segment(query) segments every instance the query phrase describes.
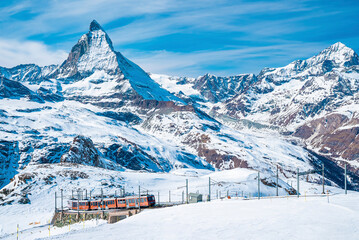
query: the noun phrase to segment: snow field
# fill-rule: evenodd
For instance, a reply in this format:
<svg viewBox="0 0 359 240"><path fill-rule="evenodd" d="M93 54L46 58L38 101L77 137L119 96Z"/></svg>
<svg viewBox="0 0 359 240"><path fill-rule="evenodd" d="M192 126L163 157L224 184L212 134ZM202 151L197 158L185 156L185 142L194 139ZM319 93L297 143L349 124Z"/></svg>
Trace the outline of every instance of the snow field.
<svg viewBox="0 0 359 240"><path fill-rule="evenodd" d="M169 191L171 191L171 202L182 202L182 193L186 191L185 184L187 178L189 183L189 193L198 192L204 195L203 198L207 200L209 176L212 180L211 191L211 199L225 204L228 200L217 200L217 192L224 198L228 192L233 201L243 202L240 197L243 192L246 199L250 196L253 200L257 197L258 182L255 178L258 171L247 169L237 169L213 172L208 170L180 169L167 173L151 173L132 171L121 172L86 166L78 165L78 167L58 164L37 165L29 166L20 173L33 173L37 176L27 183L22 185L15 181L10 184L17 184L15 192L21 194L22 189L26 189L28 185L32 186L31 195L28 196L32 203L23 205L15 202L11 205L0 206L0 238L11 239L15 236L17 223L19 224L23 239L34 239L48 236L48 221L52 218L54 210L54 198L55 190L59 195L60 189L64 189L64 206L67 207L67 200L71 194L72 189L87 189L89 194L98 195L102 188L105 195L110 194L119 193L119 186L124 186L127 192L137 194L139 185L143 194L147 190L155 196L158 203L158 194L160 194L160 203L169 202ZM319 184L300 182L301 195L320 194L322 190ZM276 191L274 187L270 187L261 183L261 196L274 196ZM63 174L70 170L85 173L89 177L75 179ZM68 226L61 229L50 230L52 234L60 234L68 232ZM342 189L324 186L332 193L343 193ZM43 179L50 175L57 176L52 180L52 184L48 184ZM288 194L283 188L279 188L279 195L284 196ZM85 227L94 226L86 220ZM289 187L284 181L280 180L281 185ZM82 225L78 227L71 227L72 230L81 229ZM294 187L296 187L296 180L292 178ZM60 198L56 204L60 208ZM270 201L282 201L277 198ZM293 202L296 198L289 198ZM265 178L265 173L260 176Z"/></svg>
<svg viewBox="0 0 359 240"><path fill-rule="evenodd" d="M105 224L84 230L80 229L49 238L52 239L98 239L102 238L111 239L228 239L345 239L357 239L359 231L359 208L357 204L359 197L359 193L351 193L347 195L338 195L330 196L329 204L326 197L304 198L279 198L243 201L234 199L230 200L219 200L208 202L171 207L162 209L146 210L139 214L114 224Z"/></svg>

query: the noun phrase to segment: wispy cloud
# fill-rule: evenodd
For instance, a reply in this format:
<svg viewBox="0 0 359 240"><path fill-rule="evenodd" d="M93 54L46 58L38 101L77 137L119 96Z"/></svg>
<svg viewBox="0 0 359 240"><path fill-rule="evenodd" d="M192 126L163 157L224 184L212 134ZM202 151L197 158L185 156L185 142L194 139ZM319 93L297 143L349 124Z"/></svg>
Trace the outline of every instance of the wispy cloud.
<svg viewBox="0 0 359 240"><path fill-rule="evenodd" d="M354 30L359 28L359 3L353 0L349 5L335 0L329 2L320 0L267 0L252 1L212 0L85 0L40 1L20 0L0 8L0 36L2 43L0 51L0 65L12 65L28 61L45 64L46 58L48 63L58 62L64 58L64 50L68 52L81 35L87 31L88 25L92 19L96 19L103 25L111 37L115 47L147 70L153 72L183 75L194 75L209 72L228 74L257 71L265 66L279 66L284 65L297 58L304 58L337 41L342 41L355 49L359 49L359 33ZM20 45L29 46L31 43L37 51L32 51ZM12 46L6 44L13 42ZM200 46L200 51L195 46Z"/></svg>
<svg viewBox="0 0 359 240"><path fill-rule="evenodd" d="M258 47L254 47L239 49L233 49L214 51L202 51L186 53L162 51L140 52L133 50L126 50L124 53L141 66L147 71L154 73L160 73L172 75L175 73L180 76L190 76L195 77L208 72L219 75L236 75L242 73L257 73L265 67L280 67L285 59L288 63L297 59L303 59L305 56L310 57L318 53L327 46L322 44L312 43L305 46L299 42L296 43L287 43L278 45ZM263 59L259 64L256 59Z"/></svg>
<svg viewBox="0 0 359 240"><path fill-rule="evenodd" d="M65 60L67 56L66 52L62 50L51 50L45 45L39 42L29 41L23 41L4 39L0 39L0 66L8 67L12 67L19 64L32 63L37 64L41 66L53 64L58 64Z"/></svg>

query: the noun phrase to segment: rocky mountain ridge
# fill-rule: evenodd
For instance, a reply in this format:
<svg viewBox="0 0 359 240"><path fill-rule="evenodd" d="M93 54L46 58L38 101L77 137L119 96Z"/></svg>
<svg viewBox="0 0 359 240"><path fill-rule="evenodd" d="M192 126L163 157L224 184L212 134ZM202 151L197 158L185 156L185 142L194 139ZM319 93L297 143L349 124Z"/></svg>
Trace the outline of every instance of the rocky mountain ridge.
<svg viewBox="0 0 359 240"><path fill-rule="evenodd" d="M359 58L356 52L339 42L306 60L297 60L284 67L276 68L265 68L257 75L248 75L254 80L248 81L243 80L239 83L247 87L235 90L234 96L213 104L213 99L222 97L222 93L216 89L230 85L235 85L234 77L218 77L209 75L192 80L194 82L199 80L208 79L203 85L212 86L214 81L208 80L209 76L213 79L222 79L226 84L218 83L218 87L213 85L211 93L216 95L209 97L201 91L194 93L202 96L196 98L206 103L197 105L202 109L218 120L227 125L241 128L248 126L260 128L277 129L285 135L295 137L296 141L303 142L307 148L331 159L342 166L347 162L354 172L358 172L358 164L359 160L357 150L358 140L357 127L359 107ZM163 87L170 86L164 79L154 77ZM179 90L183 84L183 80L177 80ZM175 80L176 78L168 77L167 81ZM195 89L194 85L186 86Z"/></svg>

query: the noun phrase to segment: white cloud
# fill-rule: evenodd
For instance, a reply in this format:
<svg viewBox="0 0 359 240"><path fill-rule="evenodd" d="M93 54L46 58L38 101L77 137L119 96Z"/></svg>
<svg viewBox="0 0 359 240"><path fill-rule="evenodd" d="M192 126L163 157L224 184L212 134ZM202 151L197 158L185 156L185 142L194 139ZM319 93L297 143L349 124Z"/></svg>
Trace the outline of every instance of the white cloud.
<svg viewBox="0 0 359 240"><path fill-rule="evenodd" d="M53 64L58 64L65 60L68 54L62 50L55 50L53 51L44 44L40 42L32 41L20 41L12 39L6 39L0 38L0 66L8 67L12 67L21 64L30 63L34 63L41 66Z"/></svg>
<svg viewBox="0 0 359 240"><path fill-rule="evenodd" d="M139 65L146 71L153 73L196 77L204 74L208 72L219 75L234 75L246 73L257 73L265 67L281 67L283 62L288 64L292 61L299 59L308 58L318 53L328 46L321 43L306 43L298 42L294 43L290 42L276 45L257 47L251 47L213 51L200 51L185 53L164 51L141 52L134 50L129 50L123 51L124 55ZM213 66L217 65L223 67L217 69ZM261 63L258 62L257 58L262 58ZM242 71L244 69L248 70L250 71Z"/></svg>

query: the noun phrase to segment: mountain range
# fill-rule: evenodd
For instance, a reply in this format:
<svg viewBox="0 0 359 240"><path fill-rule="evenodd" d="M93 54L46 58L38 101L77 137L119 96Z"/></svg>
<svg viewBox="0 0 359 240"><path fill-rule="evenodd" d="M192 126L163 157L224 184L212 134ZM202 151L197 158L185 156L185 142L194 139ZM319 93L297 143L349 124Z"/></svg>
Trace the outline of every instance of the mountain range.
<svg viewBox="0 0 359 240"><path fill-rule="evenodd" d="M10 193L5 194L6 186L13 181L20 171L30 165L72 163L119 171L170 172L177 169L205 169L211 171L236 168L250 168L273 175L279 166L281 178L294 177L298 168L302 171L320 169L323 162L326 167L326 183L343 187L343 166L348 163L349 188L359 190L359 57L353 50L338 42L309 59L295 61L282 68L265 68L258 74L241 74L236 76L220 77L209 74L196 78L178 77L147 73L137 65L115 50L110 38L103 28L94 20L90 25L88 33L84 34L72 48L66 60L60 65L38 66L34 64L25 64L10 68L0 67L0 190L0 201L5 202ZM315 175L310 181L321 182L321 176Z"/></svg>

